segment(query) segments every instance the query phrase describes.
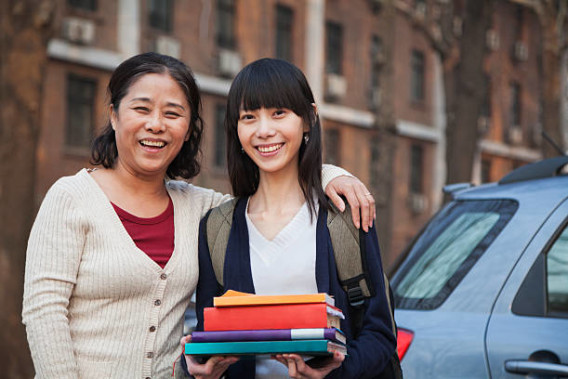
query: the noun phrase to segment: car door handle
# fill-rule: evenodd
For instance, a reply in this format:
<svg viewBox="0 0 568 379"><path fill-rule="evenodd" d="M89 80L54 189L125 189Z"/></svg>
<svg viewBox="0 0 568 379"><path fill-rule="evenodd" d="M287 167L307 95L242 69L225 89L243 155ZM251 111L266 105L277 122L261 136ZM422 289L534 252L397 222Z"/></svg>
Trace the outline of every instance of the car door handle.
<svg viewBox="0 0 568 379"><path fill-rule="evenodd" d="M568 365L559 364L524 360L510 360L505 362L505 367L506 371L510 373L521 374L534 374L551 375L555 375L563 377L568 377Z"/></svg>

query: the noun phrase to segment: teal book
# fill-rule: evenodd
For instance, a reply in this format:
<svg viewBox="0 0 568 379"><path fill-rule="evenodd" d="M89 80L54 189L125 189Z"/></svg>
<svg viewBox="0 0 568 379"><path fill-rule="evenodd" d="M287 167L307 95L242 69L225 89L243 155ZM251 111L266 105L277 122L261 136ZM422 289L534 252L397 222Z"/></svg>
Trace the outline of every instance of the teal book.
<svg viewBox="0 0 568 379"><path fill-rule="evenodd" d="M345 345L333 342L325 339L319 340L300 340L278 341L250 341L228 342L213 342L187 343L185 346L185 354L192 355L254 355L275 354L296 353L304 355L311 355L315 356L332 354L336 350L346 355L346 349Z"/></svg>

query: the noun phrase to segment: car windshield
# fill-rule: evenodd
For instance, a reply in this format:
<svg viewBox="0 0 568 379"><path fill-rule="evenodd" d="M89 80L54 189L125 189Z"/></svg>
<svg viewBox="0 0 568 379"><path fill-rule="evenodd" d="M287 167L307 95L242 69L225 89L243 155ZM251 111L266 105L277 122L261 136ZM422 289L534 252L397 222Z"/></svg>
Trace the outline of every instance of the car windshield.
<svg viewBox="0 0 568 379"><path fill-rule="evenodd" d="M455 201L450 204L431 221L410 249L407 258L393 279L393 286L397 307L409 309L432 309L440 306L477 260L485 251L511 218L517 208L517 203L510 200L485 200L481 201Z"/></svg>

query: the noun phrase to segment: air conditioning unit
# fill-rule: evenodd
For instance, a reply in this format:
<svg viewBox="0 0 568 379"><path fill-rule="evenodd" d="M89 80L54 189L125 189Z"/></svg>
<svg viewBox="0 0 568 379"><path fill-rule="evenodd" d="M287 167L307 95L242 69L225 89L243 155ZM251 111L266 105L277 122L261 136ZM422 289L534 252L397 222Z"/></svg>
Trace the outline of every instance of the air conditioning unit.
<svg viewBox="0 0 568 379"><path fill-rule="evenodd" d="M374 64L378 66L381 66L385 64L387 59L386 54L384 51L385 50L381 48L375 55L373 61Z"/></svg>
<svg viewBox="0 0 568 379"><path fill-rule="evenodd" d="M516 145L520 144L522 141L523 135L522 130L520 126L509 127L507 134L508 139L509 143Z"/></svg>
<svg viewBox="0 0 568 379"><path fill-rule="evenodd" d="M224 49L220 49L218 57L218 67L219 73L223 76L229 77L233 77L241 70L242 66L242 61L240 56L238 52L232 50Z"/></svg>
<svg viewBox="0 0 568 379"><path fill-rule="evenodd" d="M85 45L89 45L93 43L95 38L95 26L94 21L90 20L72 17L68 17L63 20L62 27L62 34L63 38L71 42L78 44Z"/></svg>
<svg viewBox="0 0 568 379"><path fill-rule="evenodd" d="M526 61L528 58L528 49L527 45L523 42L521 41L517 41L514 46L514 58L519 61Z"/></svg>
<svg viewBox="0 0 568 379"><path fill-rule="evenodd" d="M426 3L424 2L418 2L415 7L414 12L415 17L419 19L420 20L424 20L426 16Z"/></svg>
<svg viewBox="0 0 568 379"><path fill-rule="evenodd" d="M374 87L370 89L369 104L371 109L376 109L380 106L381 100L381 94L382 92L380 87Z"/></svg>
<svg viewBox="0 0 568 379"><path fill-rule="evenodd" d="M343 76L335 74L327 74L326 97L333 100L341 99L346 94L347 88L347 84L346 80Z"/></svg>
<svg viewBox="0 0 568 379"><path fill-rule="evenodd" d="M154 51L158 53L171 56L179 59L181 54L181 46L180 42L176 39L168 36L158 36L154 42Z"/></svg>
<svg viewBox="0 0 568 379"><path fill-rule="evenodd" d="M486 42L487 46L490 50L495 51L499 48L500 44L500 41L498 33L495 30L491 29L487 31L486 36Z"/></svg>
<svg viewBox="0 0 568 379"><path fill-rule="evenodd" d="M489 129L490 123L489 117L483 116L479 116L478 119L477 123L478 131L482 135L487 133Z"/></svg>
<svg viewBox="0 0 568 379"><path fill-rule="evenodd" d="M415 214L419 214L423 213L426 209L427 205L427 200L425 194L411 193L408 199L408 204L411 211Z"/></svg>

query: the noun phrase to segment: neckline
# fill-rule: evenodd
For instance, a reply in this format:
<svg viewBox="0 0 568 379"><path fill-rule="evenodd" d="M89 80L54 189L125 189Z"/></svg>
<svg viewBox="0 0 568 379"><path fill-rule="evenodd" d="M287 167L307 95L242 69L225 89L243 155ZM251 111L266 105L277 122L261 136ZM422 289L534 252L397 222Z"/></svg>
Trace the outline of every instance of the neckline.
<svg viewBox="0 0 568 379"><path fill-rule="evenodd" d="M168 218L173 215L173 203L171 198L168 193L168 206L163 212L156 216L147 218L140 217L133 214L125 210L112 202L111 203L114 209L121 219L125 219L129 221L137 224L148 225L154 225L164 221Z"/></svg>
<svg viewBox="0 0 568 379"><path fill-rule="evenodd" d="M310 222L310 217L307 205L305 201L300 208L290 220L272 239L268 239L256 226L248 214L248 210L250 197L248 197L245 209L245 217L247 224L255 234L259 235L264 242L268 244L283 246L293 239L296 234L297 227L296 226L300 224L303 225L303 221Z"/></svg>
<svg viewBox="0 0 568 379"><path fill-rule="evenodd" d="M177 261L179 236L180 226L180 221L178 216L175 211L176 198L173 196L167 181L165 183L167 192L172 202L172 206L174 210L174 249L170 258L167 263L163 268L149 257L145 252L138 248L121 221L112 204L102 189L96 181L90 174L85 167L79 172L84 176L86 176L88 180L94 188L103 205L101 210L105 215L113 224L115 230L121 234L122 239L131 248L128 250L133 252L135 256L142 256L142 260L146 262L145 266L155 272L166 272L171 273L176 266L172 262Z"/></svg>

